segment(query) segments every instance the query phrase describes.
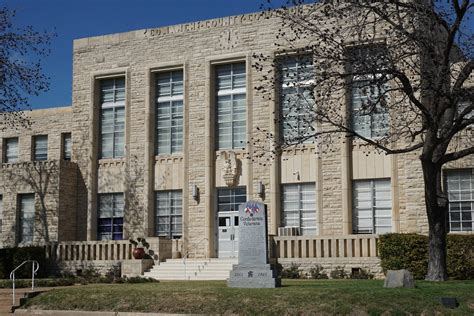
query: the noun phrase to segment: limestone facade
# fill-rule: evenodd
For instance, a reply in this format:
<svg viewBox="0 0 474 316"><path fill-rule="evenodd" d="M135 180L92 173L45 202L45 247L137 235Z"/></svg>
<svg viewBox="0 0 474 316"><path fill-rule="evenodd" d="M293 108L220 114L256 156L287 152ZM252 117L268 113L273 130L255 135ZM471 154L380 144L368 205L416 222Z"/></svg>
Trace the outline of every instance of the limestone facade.
<svg viewBox="0 0 474 316"><path fill-rule="evenodd" d="M282 224L283 184L311 184L314 200L315 234L323 237L353 234L352 205L353 181L358 180L390 179L391 204L390 223L392 232L409 232L426 233L428 229L423 200L423 179L417 153L389 156L360 149L357 144L346 140L336 142L330 152L319 153L311 146L283 153L280 157L265 164L249 158L256 152L251 140L258 135L257 127L271 131L280 130L275 123L276 104L264 98L254 89L262 79L263 74L252 67L255 52L275 56L274 34L281 25L277 19L256 13L144 30L74 40L72 106L67 108L31 111L32 127L17 131L0 132L0 146L5 159L5 139L18 136L20 161L13 164L3 163L0 172L2 178L0 193L3 197L3 219L1 237L5 244L17 243L19 207L17 200L20 193L36 193L31 186L13 186L6 176L8 170L24 168L23 161L31 164L33 135L48 135L48 163L58 165L47 204L55 213L49 217L52 240L98 240L99 195L110 193L124 193L123 237L156 236L155 192L180 190L182 199L182 236L180 240L181 251L196 257L215 257L219 256L217 200L219 188L226 188L224 173L228 151L235 155L235 187L246 187L246 199L260 200L268 206L269 234L277 235ZM239 147L219 150L217 144L216 70L219 66L241 63L245 68L245 142ZM167 154L155 154L156 98L157 74L179 71L183 74L183 123L182 150ZM119 158L100 159L101 115L101 82L113 78L123 78L125 83L125 98L124 156ZM72 160L64 161L62 155L62 138L65 133L72 133ZM448 167L474 170L474 160L472 156Z"/></svg>

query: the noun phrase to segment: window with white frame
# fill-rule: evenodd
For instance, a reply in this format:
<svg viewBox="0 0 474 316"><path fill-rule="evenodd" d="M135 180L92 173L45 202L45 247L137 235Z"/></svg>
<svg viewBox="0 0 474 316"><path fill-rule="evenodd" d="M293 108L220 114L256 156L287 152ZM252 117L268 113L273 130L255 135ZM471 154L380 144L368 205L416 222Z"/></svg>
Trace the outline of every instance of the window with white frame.
<svg viewBox="0 0 474 316"><path fill-rule="evenodd" d="M239 210L239 205L247 201L246 192L246 187L238 187L234 188L219 188L217 191L217 212L235 212Z"/></svg>
<svg viewBox="0 0 474 316"><path fill-rule="evenodd" d="M125 78L115 78L111 79L105 79L100 81L100 158L120 158L124 156L125 138Z"/></svg>
<svg viewBox="0 0 474 316"><path fill-rule="evenodd" d="M448 220L449 224L449 231L473 231L474 223L474 169L462 169L458 170L450 170L446 171L446 180L449 203L449 216Z"/></svg>
<svg viewBox="0 0 474 316"><path fill-rule="evenodd" d="M280 95L281 125L282 139L287 143L296 143L300 142L307 143L314 141L314 137L310 137L314 132L313 124L314 120L315 101L313 92L314 86L314 67L311 57L307 56L293 56L280 60Z"/></svg>
<svg viewBox="0 0 474 316"><path fill-rule="evenodd" d="M182 151L183 139L183 70L164 72L156 74L156 100L155 117L156 137L155 152L157 155L162 154L170 154Z"/></svg>
<svg viewBox="0 0 474 316"><path fill-rule="evenodd" d="M99 194L98 225L98 230L97 234L98 240L123 240L123 220L124 202L124 198L123 193L108 193L106 194Z"/></svg>
<svg viewBox="0 0 474 316"><path fill-rule="evenodd" d="M64 133L63 136L62 141L63 139L63 159L69 161L71 160L72 150L72 145L71 134L69 133Z"/></svg>
<svg viewBox="0 0 474 316"><path fill-rule="evenodd" d="M155 236L160 236L172 238L180 238L182 235L182 190L171 190L169 191L159 191L155 192L155 214L156 218L155 223Z"/></svg>
<svg viewBox="0 0 474 316"><path fill-rule="evenodd" d="M5 151L4 156L5 154L5 162L8 163L12 163L17 162L19 157L18 138L6 138L8 139L4 139L4 143Z"/></svg>
<svg viewBox="0 0 474 316"><path fill-rule="evenodd" d="M245 63L243 62L216 66L216 96L217 140L217 149L227 149L244 148L246 145L246 76Z"/></svg>
<svg viewBox="0 0 474 316"><path fill-rule="evenodd" d="M3 229L4 210L3 209L3 195L0 194L0 233L2 233Z"/></svg>
<svg viewBox="0 0 474 316"><path fill-rule="evenodd" d="M386 93L385 95L386 86L377 84L368 76L361 76L359 77L354 77L352 84L352 127L355 132L364 137L371 139L383 137L387 135L389 131L389 112L386 103Z"/></svg>
<svg viewBox="0 0 474 316"><path fill-rule="evenodd" d="M21 194L19 197L20 210L19 223L20 232L19 230L19 242L32 242L34 238L35 211L35 198L34 194Z"/></svg>
<svg viewBox="0 0 474 316"><path fill-rule="evenodd" d="M371 180L353 180L353 215L352 219L353 227L353 233L360 234L369 234L373 233L378 234L388 233L392 231L392 227L391 223L392 217L391 188L390 179L375 179Z"/></svg>
<svg viewBox="0 0 474 316"><path fill-rule="evenodd" d="M37 135L39 136L34 136L34 160L37 161L43 161L48 159L48 136L46 135Z"/></svg>
<svg viewBox="0 0 474 316"><path fill-rule="evenodd" d="M312 183L303 183L299 184L286 184L282 185L282 220L281 227L293 227L298 228L301 235L316 235L317 231L316 222L315 186L316 185Z"/></svg>

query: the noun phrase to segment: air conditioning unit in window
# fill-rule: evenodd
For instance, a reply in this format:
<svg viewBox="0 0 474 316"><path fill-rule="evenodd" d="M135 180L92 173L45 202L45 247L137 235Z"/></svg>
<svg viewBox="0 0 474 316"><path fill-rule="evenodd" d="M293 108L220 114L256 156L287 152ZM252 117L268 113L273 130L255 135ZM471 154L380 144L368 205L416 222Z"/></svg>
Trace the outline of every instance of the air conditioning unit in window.
<svg viewBox="0 0 474 316"><path fill-rule="evenodd" d="M300 229L297 227L281 227L279 228L278 229L278 236L299 236L300 234Z"/></svg>

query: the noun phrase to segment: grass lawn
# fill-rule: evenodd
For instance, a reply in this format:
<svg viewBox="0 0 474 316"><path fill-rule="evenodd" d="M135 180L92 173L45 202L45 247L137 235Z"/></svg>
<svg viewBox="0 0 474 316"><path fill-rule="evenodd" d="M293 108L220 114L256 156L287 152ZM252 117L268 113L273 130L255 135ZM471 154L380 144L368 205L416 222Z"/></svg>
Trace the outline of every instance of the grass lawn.
<svg viewBox="0 0 474 316"><path fill-rule="evenodd" d="M441 283L418 281L415 289L383 289L383 281L377 280L283 280L281 289L245 289L227 288L225 281L214 281L168 282L137 284L118 284L88 285L79 287L59 289L44 293L27 301L23 308L38 309L101 311L124 311L174 313L227 314L276 315L354 314L387 315L422 314L426 315L441 314L474 315L474 281L452 281ZM456 297L461 305L455 309L446 309L439 302L439 297Z"/></svg>

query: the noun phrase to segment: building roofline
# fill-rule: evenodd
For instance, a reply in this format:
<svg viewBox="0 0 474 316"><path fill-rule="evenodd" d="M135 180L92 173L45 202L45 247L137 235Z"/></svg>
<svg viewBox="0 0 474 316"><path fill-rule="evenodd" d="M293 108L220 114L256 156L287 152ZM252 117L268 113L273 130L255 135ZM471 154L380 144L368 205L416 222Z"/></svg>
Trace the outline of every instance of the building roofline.
<svg viewBox="0 0 474 316"><path fill-rule="evenodd" d="M108 34L90 37L81 38L73 40L73 49L74 51L91 46L115 44L126 41L137 39L151 38L173 34L202 31L222 27L226 27L234 25L243 25L250 24L256 21L261 21L274 16L274 11L270 11L260 11L238 15L234 15L204 20L193 21L172 25L168 25L160 27L143 29L117 33Z"/></svg>

